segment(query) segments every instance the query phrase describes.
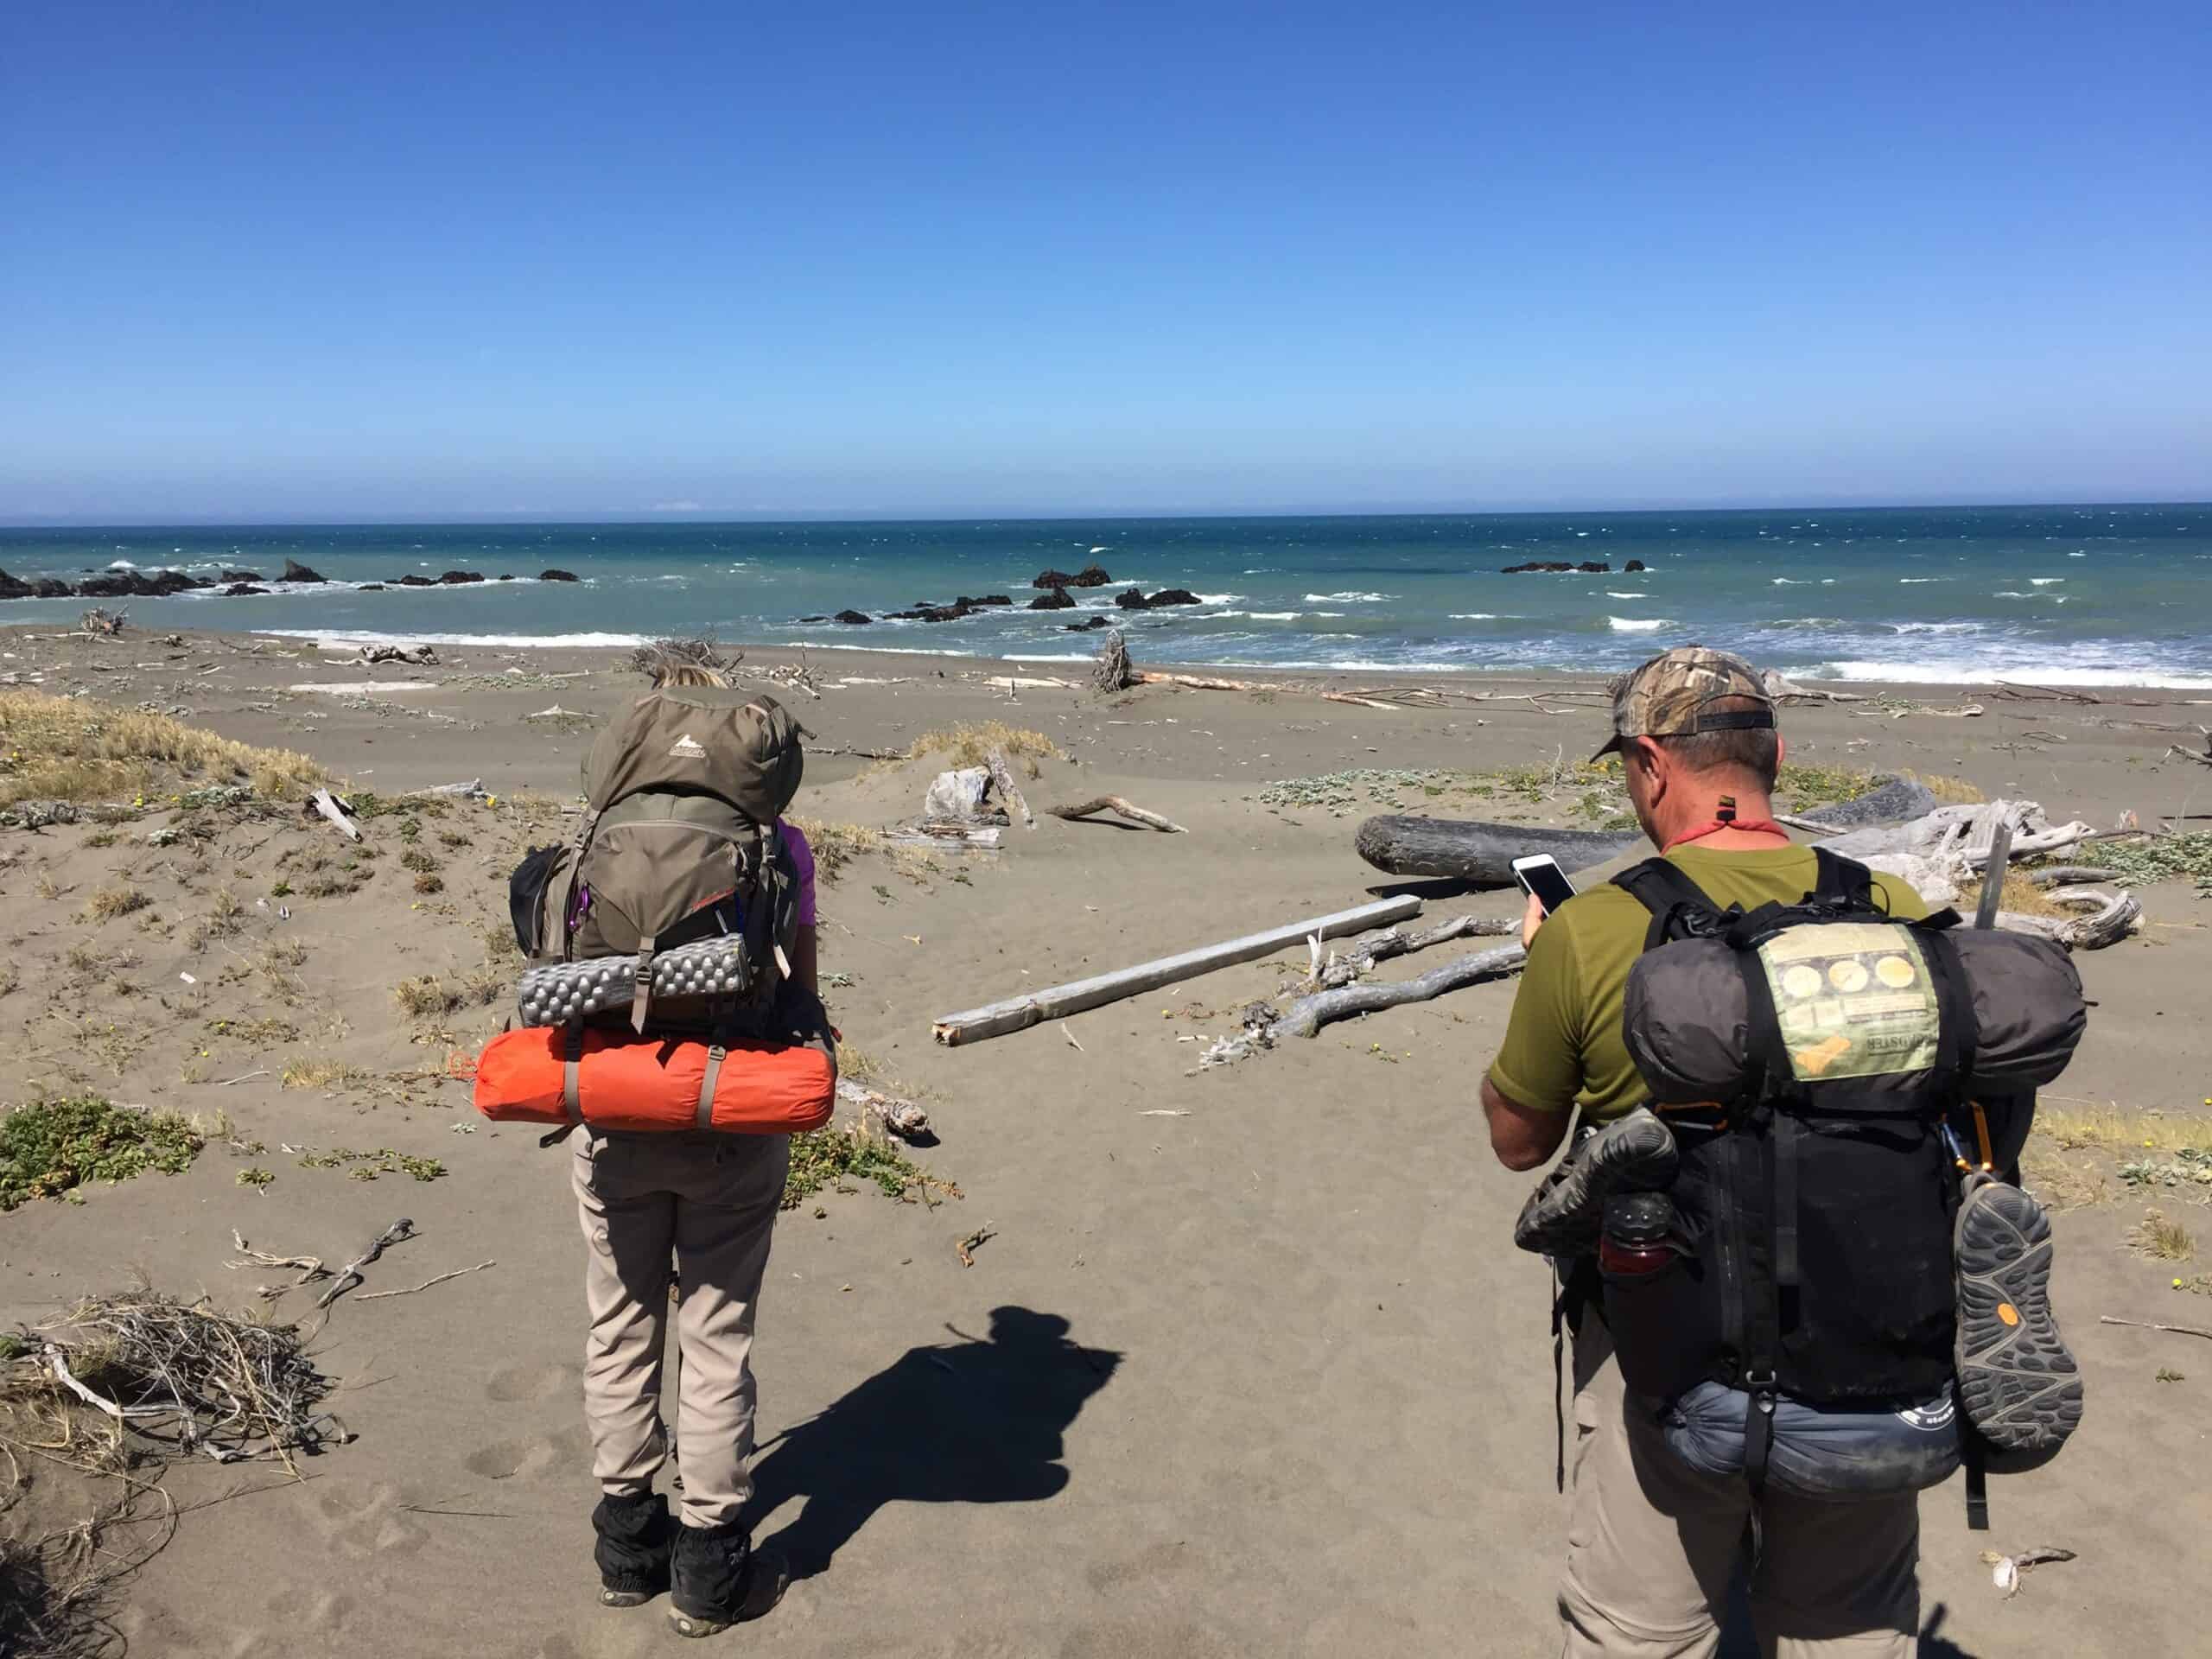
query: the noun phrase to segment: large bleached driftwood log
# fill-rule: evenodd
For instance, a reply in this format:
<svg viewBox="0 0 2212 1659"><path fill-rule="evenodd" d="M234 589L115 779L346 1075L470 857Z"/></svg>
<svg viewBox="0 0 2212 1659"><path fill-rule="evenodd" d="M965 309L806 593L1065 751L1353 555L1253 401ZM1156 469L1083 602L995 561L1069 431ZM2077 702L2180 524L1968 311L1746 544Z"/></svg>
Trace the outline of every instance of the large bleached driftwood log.
<svg viewBox="0 0 2212 1659"><path fill-rule="evenodd" d="M2015 860L2065 850L2093 836L2094 826L2077 821L2061 825L2051 825L2039 804L2023 800L2000 800L1980 804L1942 806L1922 817L1903 824L1856 830L1823 842L1830 851L1863 861L1872 855L1899 854L1940 860L1956 855L1972 870L1986 865L1999 823L2011 827L2010 858Z"/></svg>
<svg viewBox="0 0 2212 1659"><path fill-rule="evenodd" d="M1365 820L1357 830L1355 844L1361 856L1373 867L1394 874L1455 879L1484 887L1504 887L1515 884L1510 867L1514 858L1548 854L1570 873L1601 863L1644 844L1639 832L1587 831L1487 822L1382 815Z"/></svg>
<svg viewBox="0 0 2212 1659"><path fill-rule="evenodd" d="M1419 915L1421 906L1418 898L1406 897L1375 902L1206 946L1105 975L1041 989L1016 998L938 1019L932 1027L937 1042L950 1046L985 1039L1202 975L1219 968L1257 959L1315 937L1335 938Z"/></svg>
<svg viewBox="0 0 2212 1659"><path fill-rule="evenodd" d="M1456 989L1518 971L1525 960L1524 948L1517 943L1464 956L1410 980L1392 983L1358 983L1317 992L1294 1001L1274 1025L1277 1035L1316 1036L1322 1026L1357 1014L1433 998Z"/></svg>
<svg viewBox="0 0 2212 1659"><path fill-rule="evenodd" d="M2143 915L2140 901L2129 891L2109 894L2088 892L2075 893L2063 890L2051 896L2057 904L2074 902L2094 906L2092 913L2061 918L1999 911L1994 919L1997 929L2055 939L2073 950L2101 950L2120 941L2133 932Z"/></svg>

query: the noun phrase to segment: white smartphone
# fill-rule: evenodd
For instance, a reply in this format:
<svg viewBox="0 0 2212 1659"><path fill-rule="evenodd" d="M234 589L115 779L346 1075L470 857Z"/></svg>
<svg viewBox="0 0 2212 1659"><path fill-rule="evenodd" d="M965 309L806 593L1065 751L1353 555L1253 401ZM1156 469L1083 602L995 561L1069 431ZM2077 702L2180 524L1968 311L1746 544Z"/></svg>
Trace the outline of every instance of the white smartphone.
<svg viewBox="0 0 2212 1659"><path fill-rule="evenodd" d="M1516 858L1511 861L1511 871L1522 888L1538 900L1547 917L1575 894L1575 890L1553 855L1542 855Z"/></svg>

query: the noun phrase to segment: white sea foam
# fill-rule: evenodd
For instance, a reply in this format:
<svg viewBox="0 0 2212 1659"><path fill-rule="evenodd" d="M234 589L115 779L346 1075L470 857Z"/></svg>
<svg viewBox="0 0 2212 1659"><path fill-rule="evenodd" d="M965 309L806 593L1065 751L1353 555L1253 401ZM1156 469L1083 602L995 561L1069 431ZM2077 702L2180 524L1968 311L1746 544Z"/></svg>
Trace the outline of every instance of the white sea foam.
<svg viewBox="0 0 2212 1659"><path fill-rule="evenodd" d="M1306 603L1384 602L1395 596L1376 592L1350 590L1342 592L1326 594L1307 593L1303 597Z"/></svg>
<svg viewBox="0 0 2212 1659"><path fill-rule="evenodd" d="M1605 590L1605 596L1625 600L1638 601L1650 597L1647 594L1638 591Z"/></svg>
<svg viewBox="0 0 2212 1659"><path fill-rule="evenodd" d="M2063 584L2067 579L2063 578L2030 578L2031 587L2043 587Z"/></svg>
<svg viewBox="0 0 2212 1659"><path fill-rule="evenodd" d="M1645 632L1656 631L1670 624L1667 619L1629 619L1608 616L1607 620L1611 631L1624 632Z"/></svg>
<svg viewBox="0 0 2212 1659"><path fill-rule="evenodd" d="M592 632L541 635L465 633L437 632L395 632L359 629L336 630L261 629L256 632L274 637L309 639L323 648L346 648L365 644L430 645L528 648L555 647L588 648L623 648L649 643L649 635L632 633Z"/></svg>
<svg viewBox="0 0 2212 1659"><path fill-rule="evenodd" d="M1228 605L1243 600L1246 596L1237 594L1201 594L1198 596L1200 603L1207 606Z"/></svg>
<svg viewBox="0 0 2212 1659"><path fill-rule="evenodd" d="M1278 613L1224 613L1224 615L1237 614L1248 614L1254 620L1262 620L1274 621L1285 621L1295 620L1299 613L1295 612L1281 612Z"/></svg>
<svg viewBox="0 0 2212 1659"><path fill-rule="evenodd" d="M1979 631L1981 624L1970 621L1947 621L1943 622L1908 622L1888 624L1893 632L1901 634L1939 634Z"/></svg>
<svg viewBox="0 0 2212 1659"><path fill-rule="evenodd" d="M1772 585L1809 585L1799 580L1778 576L1770 580Z"/></svg>
<svg viewBox="0 0 2212 1659"><path fill-rule="evenodd" d="M1451 613L1448 620L1500 620L1499 613Z"/></svg>
<svg viewBox="0 0 2212 1659"><path fill-rule="evenodd" d="M117 559L109 563L105 569L113 571L124 571L134 570L139 568L137 564L128 559Z"/></svg>
<svg viewBox="0 0 2212 1659"><path fill-rule="evenodd" d="M1907 683L1987 684L1997 680L2022 679L2049 685L2107 686L2140 686L2212 690L2212 677L2163 674L2146 670L2075 667L2033 663L2009 664L1967 658L1896 661L1848 659L1790 667L1783 671L1791 677Z"/></svg>
<svg viewBox="0 0 2212 1659"><path fill-rule="evenodd" d="M1900 585L1917 585L1941 582L1947 579L1940 578L1898 578Z"/></svg>

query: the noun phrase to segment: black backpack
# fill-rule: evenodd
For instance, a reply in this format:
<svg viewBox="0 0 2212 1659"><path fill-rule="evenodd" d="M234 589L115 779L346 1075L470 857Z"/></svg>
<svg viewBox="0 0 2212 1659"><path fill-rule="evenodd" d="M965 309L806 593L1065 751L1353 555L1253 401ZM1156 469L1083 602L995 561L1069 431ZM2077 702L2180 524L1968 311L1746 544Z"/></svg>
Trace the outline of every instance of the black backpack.
<svg viewBox="0 0 2212 1659"><path fill-rule="evenodd" d="M1654 857L1615 878L1652 915L1644 952L1630 980L1624 1032L1631 1056L1674 1135L1680 1161L1669 1192L1679 1217L1683 1270L1624 1294L1585 1267L1581 1295L1599 1298L1627 1387L1663 1402L1709 1381L1747 1394L1744 1466L1755 1492L1763 1481L1778 1400L1840 1410L1904 1409L1948 1390L1955 1366L1954 1226L1968 1147L1991 1160L1988 1103L2011 1103L1996 1140L2017 1151L2037 1087L2063 1068L2082 1026L2078 981L2061 952L2014 936L1966 931L1953 912L1905 923L1888 916L1864 867L1816 849L1817 885L1796 904L1721 910L1676 866Z"/></svg>

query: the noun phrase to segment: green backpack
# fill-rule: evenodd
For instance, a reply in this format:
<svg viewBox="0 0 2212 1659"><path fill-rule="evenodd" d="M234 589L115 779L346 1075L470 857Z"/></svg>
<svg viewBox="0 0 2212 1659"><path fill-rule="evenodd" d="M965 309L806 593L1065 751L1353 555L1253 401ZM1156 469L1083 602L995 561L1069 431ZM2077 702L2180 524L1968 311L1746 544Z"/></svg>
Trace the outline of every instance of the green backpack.
<svg viewBox="0 0 2212 1659"><path fill-rule="evenodd" d="M643 1033L652 1018L652 965L656 953L709 938L734 937L742 947L737 992L717 1010L671 1009L656 1028L681 1029L736 1007L766 1009L790 973L789 951L796 935L798 892L796 870L776 823L802 780L803 753L798 721L772 698L719 687L653 690L617 715L595 741L582 766L587 809L572 842L535 851L513 879L513 912L518 942L534 963L563 962L615 956L632 957L635 984L629 1023Z"/></svg>

